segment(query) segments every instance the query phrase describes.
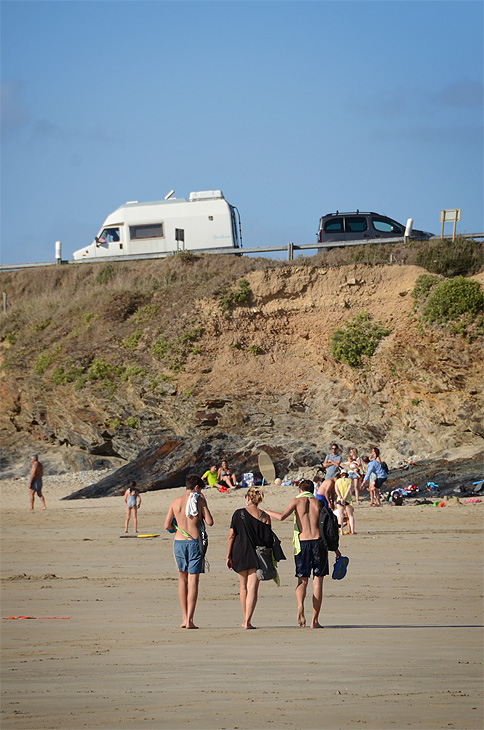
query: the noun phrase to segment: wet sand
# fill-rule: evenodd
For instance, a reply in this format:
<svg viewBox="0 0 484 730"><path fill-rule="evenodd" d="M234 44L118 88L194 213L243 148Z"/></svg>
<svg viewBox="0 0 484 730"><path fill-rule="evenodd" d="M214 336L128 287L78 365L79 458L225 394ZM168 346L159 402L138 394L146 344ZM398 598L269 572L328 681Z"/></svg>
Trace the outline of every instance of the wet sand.
<svg viewBox="0 0 484 730"><path fill-rule="evenodd" d="M243 505L242 493L207 492L216 525L210 529L210 572L201 577L200 596L195 618L199 631L179 630L180 616L171 536L161 529L168 502L184 490L145 493L139 516L140 533L161 533L155 539L119 539L124 531L124 503L122 498L60 502L79 485L69 477L46 478L44 491L48 510L29 512L27 481L1 481L2 671L2 730L109 728L290 729L299 730L357 728L481 729L483 725L483 628L482 571L484 504L369 508L368 503L356 508L356 535L342 537L342 552L351 558L347 575L342 582L325 579L321 630L301 629L296 624L295 578L291 550L291 521L274 524L288 559L280 565L281 586L261 584L254 621L258 631L242 631L237 576L225 568L226 538L232 512ZM267 487L265 506L281 510L295 493L292 487ZM9 616L53 617L13 620Z"/></svg>

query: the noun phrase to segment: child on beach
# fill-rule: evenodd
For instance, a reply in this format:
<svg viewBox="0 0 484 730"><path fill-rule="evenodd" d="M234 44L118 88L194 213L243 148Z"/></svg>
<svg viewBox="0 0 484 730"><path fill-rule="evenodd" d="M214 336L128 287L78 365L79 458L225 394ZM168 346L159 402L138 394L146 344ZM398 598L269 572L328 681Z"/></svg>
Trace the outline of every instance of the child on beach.
<svg viewBox="0 0 484 730"><path fill-rule="evenodd" d="M137 533L137 511L140 507L141 503L141 498L139 490L137 489L135 481L131 481L129 486L124 495L126 506L125 533L128 533L128 527L131 514L133 515L134 532Z"/></svg>
<svg viewBox="0 0 484 730"><path fill-rule="evenodd" d="M355 534L354 509L352 504L351 493L352 481L348 476L347 472L343 471L340 478L336 480L335 487L336 492L338 521L340 525L340 534L343 535L344 516L347 515L349 532L351 534Z"/></svg>

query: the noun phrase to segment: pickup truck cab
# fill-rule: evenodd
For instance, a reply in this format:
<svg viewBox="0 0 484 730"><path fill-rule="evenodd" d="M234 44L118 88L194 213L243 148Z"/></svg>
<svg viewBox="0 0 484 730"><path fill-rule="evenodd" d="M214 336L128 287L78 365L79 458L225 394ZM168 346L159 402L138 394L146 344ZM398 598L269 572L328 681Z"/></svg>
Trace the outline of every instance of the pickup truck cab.
<svg viewBox="0 0 484 730"><path fill-rule="evenodd" d="M357 212L344 213L336 212L321 217L318 234L318 242L323 243L327 242L362 241L381 238L403 238L405 233L405 225L383 215L373 212ZM431 238L434 234L415 229L413 229L410 236L413 239L424 240Z"/></svg>

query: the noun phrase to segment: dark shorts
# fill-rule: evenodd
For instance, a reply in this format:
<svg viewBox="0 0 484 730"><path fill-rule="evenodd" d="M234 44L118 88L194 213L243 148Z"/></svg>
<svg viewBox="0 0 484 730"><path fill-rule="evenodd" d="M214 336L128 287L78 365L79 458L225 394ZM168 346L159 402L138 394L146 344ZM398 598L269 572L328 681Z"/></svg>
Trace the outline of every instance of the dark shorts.
<svg viewBox="0 0 484 730"><path fill-rule="evenodd" d="M30 487L31 490L35 491L40 493L42 490L42 480L39 478L34 478Z"/></svg>
<svg viewBox="0 0 484 730"><path fill-rule="evenodd" d="M311 570L314 576L319 577L323 577L329 574L328 557L328 553L325 547L319 539L314 540L300 540L301 552L294 556L295 562L295 575L297 578L304 577L311 577Z"/></svg>
<svg viewBox="0 0 484 730"><path fill-rule="evenodd" d="M386 477L384 478L379 478L375 479L374 486L375 489L381 489L384 484L385 480L386 482Z"/></svg>
<svg viewBox="0 0 484 730"><path fill-rule="evenodd" d="M174 554L178 569L181 572L187 572L191 574L203 573L203 559L201 555L198 540L188 540L184 541L174 539Z"/></svg>

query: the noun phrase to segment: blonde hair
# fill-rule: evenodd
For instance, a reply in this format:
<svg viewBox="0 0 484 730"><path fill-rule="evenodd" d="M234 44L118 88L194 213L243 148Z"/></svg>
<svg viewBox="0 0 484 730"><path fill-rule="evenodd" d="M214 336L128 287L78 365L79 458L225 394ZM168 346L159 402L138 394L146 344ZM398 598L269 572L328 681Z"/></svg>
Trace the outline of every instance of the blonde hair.
<svg viewBox="0 0 484 730"><path fill-rule="evenodd" d="M246 496L252 504L257 505L262 501L264 497L264 493L262 489L252 486L247 490Z"/></svg>

